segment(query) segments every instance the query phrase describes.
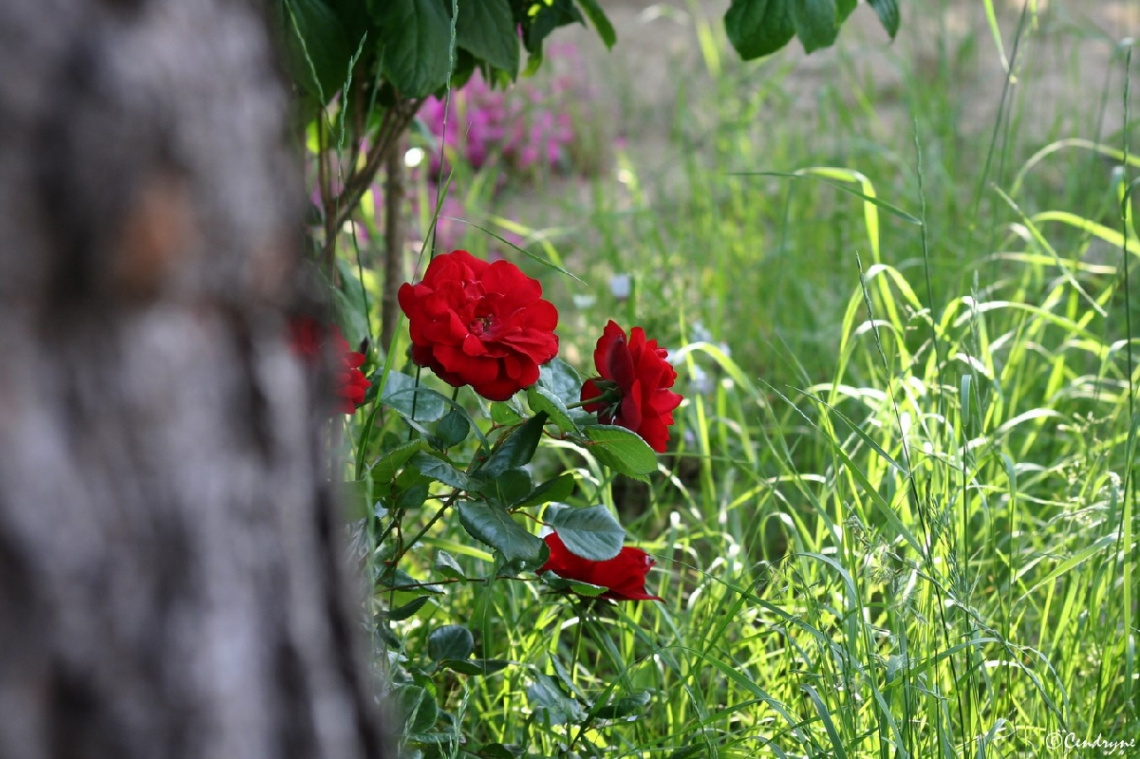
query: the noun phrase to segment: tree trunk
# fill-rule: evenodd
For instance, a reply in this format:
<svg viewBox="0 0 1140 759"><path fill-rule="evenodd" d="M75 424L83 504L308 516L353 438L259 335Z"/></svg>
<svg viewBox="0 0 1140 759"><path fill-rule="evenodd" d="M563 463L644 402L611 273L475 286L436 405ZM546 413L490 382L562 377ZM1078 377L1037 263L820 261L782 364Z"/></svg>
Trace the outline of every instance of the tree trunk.
<svg viewBox="0 0 1140 759"><path fill-rule="evenodd" d="M236 0L3 0L0 4L0 469L0 757L238 758L380 757L385 743L377 726L370 668L360 646L360 608L347 592L340 535L320 443L330 412L286 344L283 312L295 302L300 180L286 147L285 99L258 6Z"/></svg>

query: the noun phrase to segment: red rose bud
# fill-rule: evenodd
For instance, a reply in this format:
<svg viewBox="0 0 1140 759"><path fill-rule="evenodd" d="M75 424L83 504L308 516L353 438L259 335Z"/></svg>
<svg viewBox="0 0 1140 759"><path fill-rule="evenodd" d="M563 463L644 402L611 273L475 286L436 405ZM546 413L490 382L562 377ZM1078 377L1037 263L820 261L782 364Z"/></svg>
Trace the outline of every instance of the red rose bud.
<svg viewBox="0 0 1140 759"><path fill-rule="evenodd" d="M645 582L648 572L656 563L646 552L638 548L629 546L623 547L617 557L604 561L594 561L580 557L570 552L557 533L550 533L543 538L550 550L550 557L537 573L552 571L564 579L588 583L609 589L600 597L616 600L664 600L651 594L645 589Z"/></svg>
<svg viewBox="0 0 1140 759"><path fill-rule="evenodd" d="M553 331L559 318L555 306L541 298L541 285L506 260L489 263L460 250L434 257L419 284L404 283L398 293L400 306L409 319L413 361L434 371L441 379L455 387L470 385L478 394L492 401L502 401L539 380L539 366L557 355L558 339Z"/></svg>
<svg viewBox="0 0 1140 759"><path fill-rule="evenodd" d="M326 327L310 317L297 317L289 323L289 338L293 351L311 368L317 365L326 341L330 342L334 364L333 368L339 411L349 415L364 402L365 394L371 383L359 369L366 359L363 354L353 351L335 323Z"/></svg>
<svg viewBox="0 0 1140 759"><path fill-rule="evenodd" d="M674 385L677 373L666 360L667 351L658 347L656 340L647 340L642 327L633 327L628 339L623 329L611 320L607 324L594 352L595 365L600 377L588 380L583 384L581 398L587 411L596 412L600 423L619 425L639 434L655 451L664 452L669 438L669 427L674 423L673 410L682 402L682 397L668 389Z"/></svg>

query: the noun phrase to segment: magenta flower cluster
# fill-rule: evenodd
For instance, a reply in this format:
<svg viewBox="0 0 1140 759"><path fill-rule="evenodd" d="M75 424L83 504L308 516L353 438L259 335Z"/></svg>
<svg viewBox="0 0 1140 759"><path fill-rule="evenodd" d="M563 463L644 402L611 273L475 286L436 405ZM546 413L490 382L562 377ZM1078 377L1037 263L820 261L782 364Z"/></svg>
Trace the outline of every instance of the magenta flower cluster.
<svg viewBox="0 0 1140 759"><path fill-rule="evenodd" d="M509 170L524 173L540 169L563 171L570 169L570 148L577 138L571 108L583 100L582 86L569 76L557 76L549 87L541 90L521 87L508 91L491 89L477 71L464 87L452 93L450 101L430 97L421 108L419 117L437 139L437 149L432 152L431 177L437 177L442 163L461 159L477 170L499 159ZM550 56L572 58L577 55L572 47L551 46Z"/></svg>

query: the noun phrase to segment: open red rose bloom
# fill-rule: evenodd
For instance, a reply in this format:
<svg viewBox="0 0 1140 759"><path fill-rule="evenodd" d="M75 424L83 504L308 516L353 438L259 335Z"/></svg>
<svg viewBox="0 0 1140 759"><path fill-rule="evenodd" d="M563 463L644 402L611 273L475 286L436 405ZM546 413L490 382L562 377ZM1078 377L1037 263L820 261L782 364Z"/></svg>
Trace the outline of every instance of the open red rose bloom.
<svg viewBox="0 0 1140 759"><path fill-rule="evenodd" d="M658 347L656 340L647 340L642 327L633 327L628 339L623 329L611 320L607 324L594 352L595 365L601 377L588 380L583 384L581 400L601 399L583 406L587 411L596 412L600 423L619 425L637 433L656 451L664 453L669 436L669 427L674 423L673 410L683 401L681 396L669 390L675 382L676 372L666 360L667 351Z"/></svg>
<svg viewBox="0 0 1140 759"><path fill-rule="evenodd" d="M419 284L402 284L398 294L401 308L408 317L412 343L412 360L433 370L441 379L455 387L469 385L480 395L493 401L502 401L539 380L539 366L557 355L558 339L554 332L558 316L555 306L542 299L541 285L506 260L489 263L459 250L434 257Z"/></svg>
<svg viewBox="0 0 1140 759"><path fill-rule="evenodd" d="M550 550L550 557L537 573L552 571L564 579L578 581L608 588L600 597L616 600L664 600L647 592L645 586L646 575L656 562L641 549L629 546L623 547L617 557L604 561L594 561L580 557L570 552L557 533L550 533L543 538Z"/></svg>
<svg viewBox="0 0 1140 759"><path fill-rule="evenodd" d="M326 341L331 342L335 383L338 403L338 410L349 415L364 402L365 394L371 383L359 369L365 359L363 354L353 351L336 324L324 326L308 316L292 319L289 325L289 339L294 352L310 366L315 366L320 359L322 347Z"/></svg>

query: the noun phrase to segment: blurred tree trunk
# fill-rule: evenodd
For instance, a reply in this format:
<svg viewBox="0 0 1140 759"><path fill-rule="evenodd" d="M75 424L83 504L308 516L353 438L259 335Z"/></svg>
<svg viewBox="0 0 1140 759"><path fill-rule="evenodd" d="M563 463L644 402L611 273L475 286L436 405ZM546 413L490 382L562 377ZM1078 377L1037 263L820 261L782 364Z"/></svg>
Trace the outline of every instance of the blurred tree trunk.
<svg viewBox="0 0 1140 759"><path fill-rule="evenodd" d="M329 415L286 344L283 311L295 307L300 184L285 142L285 100L258 5L248 0L4 0L0 5L0 473L0 757L225 758L383 757L367 658L362 656L358 607L346 589L341 541L319 445Z"/></svg>

